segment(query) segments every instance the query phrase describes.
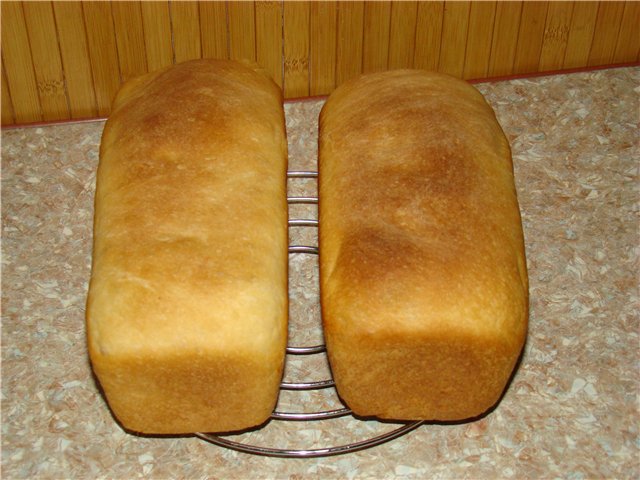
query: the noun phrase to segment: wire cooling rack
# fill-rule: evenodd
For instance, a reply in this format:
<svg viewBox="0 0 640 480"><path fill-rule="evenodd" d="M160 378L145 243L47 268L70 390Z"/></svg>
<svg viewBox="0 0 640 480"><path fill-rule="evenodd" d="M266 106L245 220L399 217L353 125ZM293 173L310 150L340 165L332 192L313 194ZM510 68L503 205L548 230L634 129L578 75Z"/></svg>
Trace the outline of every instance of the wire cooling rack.
<svg viewBox="0 0 640 480"><path fill-rule="evenodd" d="M348 453L362 450L376 446L401 436L419 427L424 422L416 421L410 423L392 424L394 428L383 433L364 435L364 438L340 443L332 446L318 447L314 444L305 448L282 448L257 444L252 437L252 432L230 435L207 433L197 433L197 437L214 444L247 453L274 457L299 458L321 457ZM299 426L312 422L326 422L331 419L348 417L357 422L366 422L356 418L350 409L341 402L335 390L335 385L329 371L328 378L310 381L291 381L285 378L280 385L281 392L296 392L300 393L322 390L328 392L331 398L329 402L334 407L313 409L304 404L304 398L301 402L305 407L305 411L300 412L281 409L279 404L271 415L269 423L276 422L286 422L297 427L286 429L287 436L291 437L298 433L305 441L309 441L308 429ZM317 365L317 356L323 356L322 360L326 363L326 349L323 343L308 345L289 345L286 350L287 354L285 372L292 359L310 362L314 359ZM288 196L288 201L290 213L288 222L289 228L302 228L315 229L318 225L318 219L291 219L291 205L318 205L318 196ZM318 246L289 244L289 255L318 255ZM287 175L288 179L317 179L318 173L314 171L289 171ZM315 370L314 366L305 370ZM384 426L391 425L385 421Z"/></svg>

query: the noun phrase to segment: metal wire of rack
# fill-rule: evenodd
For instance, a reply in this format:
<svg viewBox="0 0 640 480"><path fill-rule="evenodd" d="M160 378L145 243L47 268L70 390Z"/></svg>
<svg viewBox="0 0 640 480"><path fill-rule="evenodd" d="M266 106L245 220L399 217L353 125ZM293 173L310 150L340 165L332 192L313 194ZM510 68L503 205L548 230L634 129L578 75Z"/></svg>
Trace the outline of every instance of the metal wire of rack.
<svg viewBox="0 0 640 480"><path fill-rule="evenodd" d="M321 448L302 448L298 449L276 448L245 443L229 439L226 435L200 432L195 434L199 438L216 445L251 454L284 458L308 458L329 456L355 452L376 446L406 434L422 425L423 420L400 424L398 428L359 441ZM325 420L353 415L351 410L343 404L335 394L338 402L343 406L339 408L309 412L294 412L274 410L270 417L272 421L304 422ZM294 382L282 381L280 387L281 391L306 391L324 389L335 389L335 384L332 378L317 381L305 382ZM310 346L295 346L289 345L286 350L287 356L309 356L327 353L324 343ZM318 255L318 246L300 245L289 245L289 254L299 254ZM288 227L318 228L318 220L313 219L289 219ZM314 196L289 196L287 200L289 205L296 204L318 204L318 198ZM290 179L317 179L318 173L314 171L289 171L286 176Z"/></svg>

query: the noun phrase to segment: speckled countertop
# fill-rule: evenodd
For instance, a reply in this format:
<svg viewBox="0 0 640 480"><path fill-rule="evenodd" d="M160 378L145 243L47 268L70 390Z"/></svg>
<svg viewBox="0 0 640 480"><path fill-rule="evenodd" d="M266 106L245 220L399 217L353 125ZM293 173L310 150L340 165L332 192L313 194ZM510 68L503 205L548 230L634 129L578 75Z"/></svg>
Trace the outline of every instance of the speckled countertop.
<svg viewBox="0 0 640 480"><path fill-rule="evenodd" d="M640 68L623 68L477 85L493 107L511 143L525 234L531 289L530 332L522 363L499 408L477 422L452 425L429 424L380 447L347 455L315 459L281 459L258 457L224 449L193 437L166 438L134 436L123 431L112 418L92 376L85 348L84 305L90 268L93 190L102 122L10 129L2 131L2 478L351 478L637 478L640 471L640 340L639 261L640 245L639 128ZM319 447L361 439L397 426L347 418L314 424L272 422L263 430L243 436L241 441L290 447ZM292 338L301 343L319 340L316 263L312 257L291 256ZM315 169L316 120L322 100L287 104L291 169ZM286 375L309 378L325 367L291 363ZM312 193L314 180L292 182L291 191ZM314 231L292 233L294 243L314 242ZM299 405L302 401L282 395L281 406ZM294 216L312 216L314 207L302 207ZM304 401L324 405L331 401L309 395Z"/></svg>

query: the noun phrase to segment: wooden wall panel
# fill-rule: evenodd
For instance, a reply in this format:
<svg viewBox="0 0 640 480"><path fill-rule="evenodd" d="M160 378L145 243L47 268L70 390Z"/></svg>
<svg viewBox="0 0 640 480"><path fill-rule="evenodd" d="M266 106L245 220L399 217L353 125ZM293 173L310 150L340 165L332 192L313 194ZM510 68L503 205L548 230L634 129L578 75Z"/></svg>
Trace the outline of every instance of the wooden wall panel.
<svg viewBox="0 0 640 480"><path fill-rule="evenodd" d="M97 111L99 116L104 116L108 114L113 100L121 83L120 67L118 61L118 54L110 2L84 2L83 7L85 25L91 25L86 29L87 37L87 44L89 52L93 80L96 98Z"/></svg>
<svg viewBox="0 0 640 480"><path fill-rule="evenodd" d="M548 7L548 2L534 1L524 1L522 8L518 38L513 68L513 73L517 74L537 71L540 61L540 57L544 34Z"/></svg>
<svg viewBox="0 0 640 480"><path fill-rule="evenodd" d="M22 4L15 2L1 2L1 29L2 59L7 79L8 89L11 93L12 102L16 123L23 123L34 122L42 120L42 116L34 68Z"/></svg>
<svg viewBox="0 0 640 480"><path fill-rule="evenodd" d="M257 63L267 70L273 79L279 86L283 87L283 26L282 22L283 6L281 2L275 1L264 1L260 0L255 2L256 57Z"/></svg>
<svg viewBox="0 0 640 480"><path fill-rule="evenodd" d="M66 92L63 67L57 42L53 43L52 38L57 40L56 25L51 2L28 2L23 4L26 24L31 49L33 64L39 66L35 71L36 80L44 121L51 120L66 119L70 117L69 108Z"/></svg>
<svg viewBox="0 0 640 480"><path fill-rule="evenodd" d="M144 32L140 2L136 1L114 1L112 4L112 12L115 30L119 61L122 81L138 76L147 72L148 70L144 38Z"/></svg>
<svg viewBox="0 0 640 480"><path fill-rule="evenodd" d="M444 13L444 2L440 1L429 2L420 2L417 13L416 38L414 57L414 68L429 70L438 70L441 47L443 19Z"/></svg>
<svg viewBox="0 0 640 480"><path fill-rule="evenodd" d="M495 15L491 54L489 63L488 76L492 77L508 75L513 72L513 63L515 58L522 7L522 2L498 2Z"/></svg>
<svg viewBox="0 0 640 480"><path fill-rule="evenodd" d="M543 71L558 70L562 68L568 41L572 15L574 6L572 1L553 1L549 3L542 43L538 68L539 71Z"/></svg>
<svg viewBox="0 0 640 480"><path fill-rule="evenodd" d="M399 68L416 68L442 71L462 78L473 79L637 62L640 54L640 2L527 1L523 2L361 1L179 1L175 0L141 1L36 2L2 1L2 124L108 115L113 97L124 80L185 60L199 58L227 58L257 61L283 89L286 98L328 94L338 85L359 73Z"/></svg>
<svg viewBox="0 0 640 480"><path fill-rule="evenodd" d="M0 100L1 108L1 114L2 124L6 125L11 124L15 122L15 117L11 98L8 86L7 78L5 73L4 64L2 64L1 74L2 74L1 80L2 88Z"/></svg>
<svg viewBox="0 0 640 480"><path fill-rule="evenodd" d="M468 32L466 44L465 61L463 74L463 78L470 79L485 78L487 75L491 50L496 4L496 2L472 2L470 7Z"/></svg>
<svg viewBox="0 0 640 480"><path fill-rule="evenodd" d="M284 93L286 98L305 97L309 95L309 26L310 2L305 1L301 2L284 2Z"/></svg>
<svg viewBox="0 0 640 480"><path fill-rule="evenodd" d="M239 59L256 60L256 36L255 9L254 2L246 1L230 1L227 8L228 16L229 46L229 58L234 59Z"/></svg>
<svg viewBox="0 0 640 480"><path fill-rule="evenodd" d="M619 63L628 62L629 59L636 58L640 52L640 2L626 2L623 14L619 33L613 58L613 63Z"/></svg>
<svg viewBox="0 0 640 480"><path fill-rule="evenodd" d="M336 50L337 38L337 3L333 1L314 2L310 5L310 34L309 38L310 46L310 95L322 95L329 94L335 87Z"/></svg>
<svg viewBox="0 0 640 480"><path fill-rule="evenodd" d="M458 77L462 77L464 68L465 56L467 39L470 4L469 2L446 2L444 8L444 12L442 32L442 44L441 46L438 70L441 72Z"/></svg>
<svg viewBox="0 0 640 480"><path fill-rule="evenodd" d="M575 2L571 20L563 65L563 68L578 68L587 64L592 43L594 31L598 10L598 2Z"/></svg>
<svg viewBox="0 0 640 480"><path fill-rule="evenodd" d="M201 58L201 49L200 28L199 11L198 2L194 1L174 1L170 3L171 18L173 29L173 38L175 61L176 63Z"/></svg>
<svg viewBox="0 0 640 480"><path fill-rule="evenodd" d="M171 15L168 2L162 1L145 1L140 4L146 58L148 71L154 71L168 66L174 63L174 55L172 37Z"/></svg>
<svg viewBox="0 0 640 480"><path fill-rule="evenodd" d="M354 1L352 2L338 2L337 33L336 70L336 85L339 85L361 73L363 51L364 1Z"/></svg>
<svg viewBox="0 0 640 480"><path fill-rule="evenodd" d="M70 112L72 118L88 118L96 116L98 112L87 41L82 4L78 2L54 2L55 21L57 26L59 46L65 73Z"/></svg>
<svg viewBox="0 0 640 480"><path fill-rule="evenodd" d="M390 30L391 10L392 3L388 1L381 1L379 2L366 2L364 6L363 35L362 71L368 73L387 69L389 58Z"/></svg>
<svg viewBox="0 0 640 480"><path fill-rule="evenodd" d="M390 27L388 69L412 68L415 46L415 38L418 10L418 2L410 1L405 1L401 2L392 2Z"/></svg>
<svg viewBox="0 0 640 480"><path fill-rule="evenodd" d="M199 3L200 13L200 32L202 47L202 54L203 58L220 58L224 59L229 57L229 53L227 33L227 8L225 2L217 1L209 1Z"/></svg>
<svg viewBox="0 0 640 480"><path fill-rule="evenodd" d="M587 65L592 66L611 63L614 54L622 16L624 9L624 2L618 1L606 1L600 2L595 24L592 43L588 58Z"/></svg>

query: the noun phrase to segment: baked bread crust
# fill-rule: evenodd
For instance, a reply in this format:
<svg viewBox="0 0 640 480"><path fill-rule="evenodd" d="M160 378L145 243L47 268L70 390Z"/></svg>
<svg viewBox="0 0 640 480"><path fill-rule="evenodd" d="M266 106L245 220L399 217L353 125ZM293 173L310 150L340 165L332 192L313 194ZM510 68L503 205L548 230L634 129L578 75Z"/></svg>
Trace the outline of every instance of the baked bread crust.
<svg viewBox="0 0 640 480"><path fill-rule="evenodd" d="M201 60L188 62L139 77L122 86L102 136L95 203L93 264L87 307L88 346L92 364L112 411L125 428L138 432L176 434L203 431L227 431L248 428L266 421L276 404L285 355L288 311L287 274L288 255L286 185L287 149L281 90L256 68L230 61Z"/></svg>
<svg viewBox="0 0 640 480"><path fill-rule="evenodd" d="M514 182L510 148L492 110L479 92L467 83L445 75L414 70L401 70L361 76L339 87L327 101L320 115L319 161L320 272L322 313L329 359L339 394L356 414L390 419L463 420L483 414L499 400L525 342L528 312L528 285L522 228Z"/></svg>

